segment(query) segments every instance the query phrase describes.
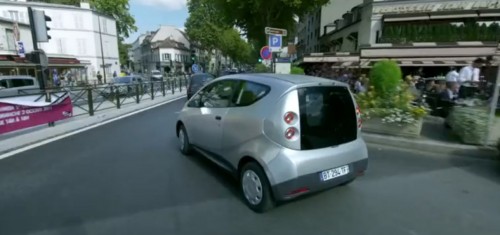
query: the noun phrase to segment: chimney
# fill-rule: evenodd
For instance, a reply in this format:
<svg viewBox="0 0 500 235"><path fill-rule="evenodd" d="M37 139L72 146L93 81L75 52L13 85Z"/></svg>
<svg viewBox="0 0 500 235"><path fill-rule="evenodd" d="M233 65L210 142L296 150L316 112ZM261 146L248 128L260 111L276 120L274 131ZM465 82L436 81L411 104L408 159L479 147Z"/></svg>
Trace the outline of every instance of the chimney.
<svg viewBox="0 0 500 235"><path fill-rule="evenodd" d="M90 9L90 3L88 1L84 0L82 0L80 3L80 8L85 9Z"/></svg>

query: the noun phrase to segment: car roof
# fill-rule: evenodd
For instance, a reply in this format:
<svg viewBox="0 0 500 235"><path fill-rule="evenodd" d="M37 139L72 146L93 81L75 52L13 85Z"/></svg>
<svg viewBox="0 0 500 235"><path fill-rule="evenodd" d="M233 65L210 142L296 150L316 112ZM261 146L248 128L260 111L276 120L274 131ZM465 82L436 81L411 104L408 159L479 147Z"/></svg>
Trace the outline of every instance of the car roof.
<svg viewBox="0 0 500 235"><path fill-rule="evenodd" d="M26 75L2 75L1 77L0 75L0 79L34 79L36 78Z"/></svg>
<svg viewBox="0 0 500 235"><path fill-rule="evenodd" d="M256 82L272 86L281 86L286 89L287 88L304 85L323 83L335 83L335 85L348 86L347 84L329 79L322 78L318 77L303 75L281 74L263 73L257 73L253 74L235 74L223 76L217 79L234 79L234 78L247 80Z"/></svg>

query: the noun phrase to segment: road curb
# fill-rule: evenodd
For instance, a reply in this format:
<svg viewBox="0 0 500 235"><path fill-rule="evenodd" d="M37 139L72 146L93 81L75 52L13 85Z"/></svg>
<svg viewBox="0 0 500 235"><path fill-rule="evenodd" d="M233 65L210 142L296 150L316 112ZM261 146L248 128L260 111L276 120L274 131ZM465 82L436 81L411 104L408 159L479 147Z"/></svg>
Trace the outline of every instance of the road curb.
<svg viewBox="0 0 500 235"><path fill-rule="evenodd" d="M0 150L0 160L11 156L24 151L44 145L44 144L64 138L68 135L76 134L82 132L92 129L99 126L146 111L184 98L187 96L183 93L182 95L163 101L143 107L137 108L131 108L125 112L116 114L111 114L105 113L86 118L88 119L75 120L75 122L82 122L82 124L70 126L76 123L72 122L65 123L68 128L63 131L58 132L51 135L44 136L43 138L36 138L17 146L4 148L5 149ZM32 133L27 133L22 135L14 137L12 138L22 138L28 135L32 135ZM40 130L38 131L41 132L48 129ZM7 139L2 142L8 141Z"/></svg>
<svg viewBox="0 0 500 235"><path fill-rule="evenodd" d="M429 140L413 139L369 133L363 133L364 140L369 144L373 144L410 150L431 153L438 154L455 155L479 159L490 159L488 160L498 159L498 153L496 149L488 147L466 145L440 142Z"/></svg>

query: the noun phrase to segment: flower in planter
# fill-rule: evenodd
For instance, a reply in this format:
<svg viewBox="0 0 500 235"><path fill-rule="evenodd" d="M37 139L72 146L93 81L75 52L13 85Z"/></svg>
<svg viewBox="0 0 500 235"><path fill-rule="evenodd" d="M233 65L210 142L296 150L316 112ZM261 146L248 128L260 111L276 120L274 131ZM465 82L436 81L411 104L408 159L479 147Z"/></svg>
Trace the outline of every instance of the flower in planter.
<svg viewBox="0 0 500 235"><path fill-rule="evenodd" d="M404 125L416 123L430 111L426 107L416 106L412 104L415 97L411 92L407 83L403 83L400 69L396 62L389 60L378 62L371 71L371 86L367 92L356 95L356 99L362 111L362 118L367 119L374 117L382 118L382 123L394 123L400 125Z"/></svg>

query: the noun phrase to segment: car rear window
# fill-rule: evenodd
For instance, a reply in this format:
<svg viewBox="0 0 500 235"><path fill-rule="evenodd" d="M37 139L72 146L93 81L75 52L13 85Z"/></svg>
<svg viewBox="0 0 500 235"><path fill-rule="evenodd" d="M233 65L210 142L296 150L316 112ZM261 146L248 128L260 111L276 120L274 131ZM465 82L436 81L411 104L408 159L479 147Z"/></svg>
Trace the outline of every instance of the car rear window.
<svg viewBox="0 0 500 235"><path fill-rule="evenodd" d="M301 150L308 150L335 146L356 140L357 136L357 121L354 104L350 93L347 87L333 87L322 86L320 87L310 87L298 89L300 109L301 139Z"/></svg>
<svg viewBox="0 0 500 235"><path fill-rule="evenodd" d="M191 82L194 84L203 84L210 81L214 79L214 77L210 75L193 75L191 78Z"/></svg>

